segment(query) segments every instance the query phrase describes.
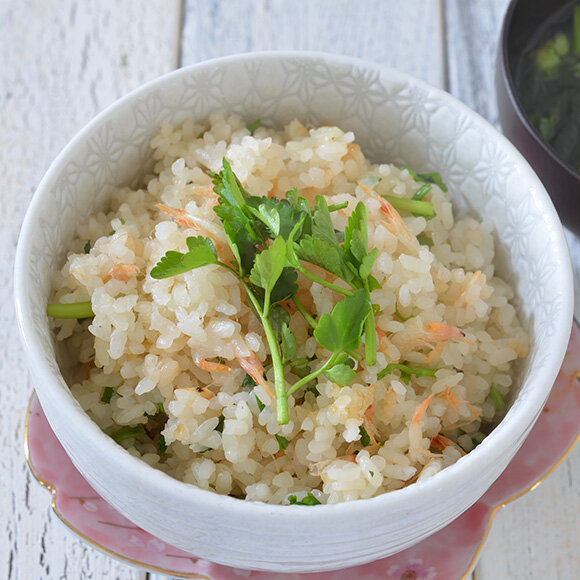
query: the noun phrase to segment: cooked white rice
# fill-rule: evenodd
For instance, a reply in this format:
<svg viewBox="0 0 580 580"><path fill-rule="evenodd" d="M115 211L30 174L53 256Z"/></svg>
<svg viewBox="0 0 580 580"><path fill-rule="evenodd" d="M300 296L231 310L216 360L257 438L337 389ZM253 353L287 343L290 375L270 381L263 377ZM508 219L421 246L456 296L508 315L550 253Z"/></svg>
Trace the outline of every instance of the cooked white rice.
<svg viewBox="0 0 580 580"><path fill-rule="evenodd" d="M409 241L380 210L380 201L356 184L372 175L381 179L373 188L377 193L410 198L421 186L408 171L389 164L371 165L354 142L354 135L334 127L306 128L296 120L280 132L261 126L252 135L239 117L213 114L205 125L189 120L177 128L166 124L151 142L156 164L143 189L116 191L108 213L97 213L78 227L78 238L56 282L52 302L91 301L95 317L88 321L55 320L55 331L70 355L83 364L83 379L70 386L76 399L105 432L113 434L123 426L145 425L150 436L127 439L121 443L135 456L181 480L218 493L271 503L287 503L291 493L300 499L310 492L323 504L371 497L431 476L457 460L476 445L500 415L489 396L491 386L506 398L513 382L513 360L527 355L528 341L512 306L513 290L494 274L493 225L468 218L455 221L449 196L434 185L426 199L434 203L436 218L402 217L413 239ZM227 249L223 228L212 210L216 200L206 168L218 173L225 156L245 188L254 195L282 196L295 186L311 203L318 194L328 195L328 204L348 201L348 208L332 213L335 228L343 232L348 216L360 199L367 206L369 245L380 250L372 272L383 288L372 292L372 302L378 305L379 349L375 366L359 362L355 380L343 388L324 378L312 389L289 398L290 422L278 425L274 400L263 387L242 389L245 372L236 361L256 352L273 384L267 345L261 325L245 302L243 289L232 273L213 265L163 280L151 279L150 270L168 250L186 251L186 237L203 234ZM301 300L317 315L329 312L341 296L307 279L299 279ZM304 318L296 313L289 324L298 341L296 357L316 357L313 368L328 356L308 331ZM407 362L437 369L436 376L411 377L408 385L398 369L377 381L377 375L387 364ZM434 323L460 328L464 333L437 340L425 336ZM181 225L155 205L183 209L196 228ZM229 365L231 372L205 372L203 360ZM161 456L156 442L161 428L168 449ZM419 245L414 236L428 234L434 246ZM114 389L109 403L101 401L106 387ZM430 396L423 418L418 406ZM290 442L281 451L277 434ZM371 440L364 446L360 435L366 432ZM256 398L266 405L261 412Z"/></svg>

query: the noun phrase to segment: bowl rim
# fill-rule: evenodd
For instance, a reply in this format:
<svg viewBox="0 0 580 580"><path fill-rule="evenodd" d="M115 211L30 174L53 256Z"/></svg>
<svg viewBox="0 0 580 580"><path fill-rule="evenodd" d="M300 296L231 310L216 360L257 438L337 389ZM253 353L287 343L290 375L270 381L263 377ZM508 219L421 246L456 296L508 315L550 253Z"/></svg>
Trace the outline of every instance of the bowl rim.
<svg viewBox="0 0 580 580"><path fill-rule="evenodd" d="M508 45L513 18L516 8L525 0L511 0L503 20L500 36L499 51L501 65L500 70L508 96L513 105L516 114L519 120L533 140L554 163L572 179L575 179L580 185L580 172L576 171L571 165L559 157L555 150L547 143L541 135L536 127L532 124L524 110L515 85L515 81L510 62ZM565 9L567 5L562 5L557 11Z"/></svg>
<svg viewBox="0 0 580 580"><path fill-rule="evenodd" d="M572 322L573 294L572 271L564 233L554 207L543 186L529 165L513 145L486 120L450 94L408 74L374 62L324 52L296 51L268 51L232 55L204 61L172 71L135 89L108 106L74 136L55 159L37 188L25 216L19 238L15 261L14 284L16 314L28 364L34 378L42 377L43 387L81 431L88 445L102 448L111 463L124 465L127 472L147 481L148 487L155 488L163 495L183 498L190 505L212 503L214 511L224 513L227 519L266 515L285 518L289 523L300 521L301 525L318 520L322 515L335 526L344 523L349 516L379 509L387 512L389 507L404 502L407 506L427 495L436 496L439 490L455 479L466 479L466 473L480 462L491 465L499 449L516 444L521 439L527 425L531 426L548 395L565 353ZM503 419L477 448L429 479L364 500L319 505L314 511L307 506L274 505L255 501L242 501L177 480L131 455L102 431L81 408L60 374L54 372L42 355L42 341L34 326L32 313L27 298L28 279L26 267L34 233L34 224L39 215L40 198L49 194L66 159L82 140L105 121L119 108L150 91L166 86L196 70L228 64L265 59L289 59L306 59L316 62L323 61L331 66L345 65L356 66L388 75L390 83L397 81L426 90L461 111L494 136L537 184L537 192L542 199L547 228L553 233L551 244L560 259L560 277L565 287L561 292L562 304L558 327L562 327L562 338L550 340L555 348L548 353L549 362L544 365L542 374L534 378L537 384L549 383L550 388L534 388L518 408L518 414L510 420Z"/></svg>

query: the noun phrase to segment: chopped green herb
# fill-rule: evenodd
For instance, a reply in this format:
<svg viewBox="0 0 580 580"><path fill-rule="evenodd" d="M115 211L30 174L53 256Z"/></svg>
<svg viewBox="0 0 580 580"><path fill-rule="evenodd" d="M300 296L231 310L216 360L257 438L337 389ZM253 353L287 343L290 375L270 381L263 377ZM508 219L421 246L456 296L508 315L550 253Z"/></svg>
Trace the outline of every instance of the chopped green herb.
<svg viewBox="0 0 580 580"><path fill-rule="evenodd" d="M429 247L433 247L434 243L432 239L427 235L423 233L418 235L417 234L417 239L420 245L424 245Z"/></svg>
<svg viewBox="0 0 580 580"><path fill-rule="evenodd" d="M135 426L125 426L114 432L111 436L118 444L126 440L144 436L146 435L146 433L143 425L140 424Z"/></svg>
<svg viewBox="0 0 580 580"><path fill-rule="evenodd" d="M90 318L94 316L90 301L85 302L60 304L56 303L47 305L46 312L49 317L64 319L79 319Z"/></svg>
<svg viewBox="0 0 580 580"><path fill-rule="evenodd" d="M489 397L496 411L502 411L505 409L506 405L503 395L500 392L494 385L491 385L489 393Z"/></svg>
<svg viewBox="0 0 580 580"><path fill-rule="evenodd" d="M369 472L372 478L373 476L374 478L374 473L371 469Z"/></svg>
<svg viewBox="0 0 580 580"><path fill-rule="evenodd" d="M424 185L413 195L412 199L421 201L430 192L432 188L432 184L428 183Z"/></svg>
<svg viewBox="0 0 580 580"><path fill-rule="evenodd" d="M370 437L364 426L360 425L359 430L361 437L360 439L361 443L364 447L369 446L371 442Z"/></svg>
<svg viewBox="0 0 580 580"><path fill-rule="evenodd" d="M252 377L248 374L246 374L241 386L242 390L252 390L257 384Z"/></svg>
<svg viewBox="0 0 580 580"><path fill-rule="evenodd" d="M422 376L426 376L435 377L436 369L426 368L428 367L416 366L412 367L407 365L391 363L381 371L378 373L377 378L379 380L383 378L388 374L395 370L398 370L408 375Z"/></svg>
<svg viewBox="0 0 580 580"><path fill-rule="evenodd" d="M127 67L128 63L128 55L124 53L124 54L121 55L120 64L120 66L124 68Z"/></svg>
<svg viewBox="0 0 580 580"><path fill-rule="evenodd" d="M447 186L443 183L440 174L436 172L430 173L418 173L408 167L404 167L401 169L406 169L416 182L420 182L434 184L438 186L442 191L447 192L448 190Z"/></svg>
<svg viewBox="0 0 580 580"><path fill-rule="evenodd" d="M167 449L167 445L165 439L163 435L160 435L158 439L157 445L160 456L165 454Z"/></svg>
<svg viewBox="0 0 580 580"><path fill-rule="evenodd" d="M433 204L430 202L413 199L402 198L386 195L382 196L398 211L405 211L410 213L415 216L422 216L427 219L431 219L436 215Z"/></svg>
<svg viewBox="0 0 580 580"><path fill-rule="evenodd" d="M89 240L85 243L84 248L84 252L85 254L89 254L91 249L91 241Z"/></svg>
<svg viewBox="0 0 580 580"><path fill-rule="evenodd" d="M331 212L337 211L345 208L349 206L347 201L339 203L328 206L328 211Z"/></svg>
<svg viewBox="0 0 580 580"><path fill-rule="evenodd" d="M225 418L223 414L220 414L218 418L218 423L215 429L215 431L222 433L224 428L224 426Z"/></svg>
<svg viewBox="0 0 580 580"><path fill-rule="evenodd" d="M111 400L114 390L112 387L105 387L102 394L100 401L104 403L109 404Z"/></svg>
<svg viewBox="0 0 580 580"><path fill-rule="evenodd" d="M266 406L259 398L255 393L254 396L260 412L263 411Z"/></svg>
<svg viewBox="0 0 580 580"><path fill-rule="evenodd" d="M319 505L322 503L309 491L306 496L302 500L298 501L296 495L289 495L288 498L290 505L306 505L311 506L315 505Z"/></svg>
<svg viewBox="0 0 580 580"><path fill-rule="evenodd" d="M252 134L258 127L261 123L261 121L262 120L258 119L252 123L248 128L248 131Z"/></svg>
<svg viewBox="0 0 580 580"><path fill-rule="evenodd" d="M288 446L290 442L288 439L280 435L276 434L275 436L278 442L279 446L279 451L281 452L285 450Z"/></svg>

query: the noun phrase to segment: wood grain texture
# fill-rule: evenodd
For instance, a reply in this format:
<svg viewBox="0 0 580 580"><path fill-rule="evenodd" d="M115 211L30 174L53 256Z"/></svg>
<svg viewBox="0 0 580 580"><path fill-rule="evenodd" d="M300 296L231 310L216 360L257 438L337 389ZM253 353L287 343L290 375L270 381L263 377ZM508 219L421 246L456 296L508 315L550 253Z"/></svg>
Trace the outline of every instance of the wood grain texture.
<svg viewBox="0 0 580 580"><path fill-rule="evenodd" d="M447 69L447 90L457 97L492 123L499 127L495 91L494 76L497 48L502 20L510 0L445 0L445 18Z"/></svg>
<svg viewBox="0 0 580 580"><path fill-rule="evenodd" d="M28 471L23 454L23 421L31 389L17 332L12 295L12 267L18 233L25 210L37 184L50 162L73 134L98 112L127 91L176 67L180 25L180 2L158 0L149 3L145 13L139 0L125 2L109 0L97 3L52 0L48 1L13 1L0 3L0 132L2 136L1 161L4 177L0 195L0 372L0 440L3 452L0 456L0 578L14 580L104 578L137 580L145 577L144 573L101 554L70 534L51 511L49 492L39 486Z"/></svg>
<svg viewBox="0 0 580 580"><path fill-rule="evenodd" d="M444 80L440 5L438 0L407 0L403 2L392 0L294 0L290 2L283 0L239 0L235 2L224 0L203 1L188 0L185 7L181 59L183 65L230 54L267 50L307 50L337 53L382 63L421 78L437 86L443 86Z"/></svg>

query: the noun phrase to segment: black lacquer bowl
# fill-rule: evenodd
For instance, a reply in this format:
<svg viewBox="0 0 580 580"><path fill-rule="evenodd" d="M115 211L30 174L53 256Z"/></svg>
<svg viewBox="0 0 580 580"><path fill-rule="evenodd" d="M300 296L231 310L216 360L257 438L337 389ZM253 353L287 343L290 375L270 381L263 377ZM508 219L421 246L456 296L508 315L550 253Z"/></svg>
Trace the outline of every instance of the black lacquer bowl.
<svg viewBox="0 0 580 580"><path fill-rule="evenodd" d="M580 236L580 173L561 159L551 146L547 144L525 113L522 107L522 101L518 93L515 80L522 59L531 39L546 22L557 12L578 2L567 0L512 0L505 16L501 33L496 70L496 90L501 124L505 134L520 151L532 166L548 191L564 225Z"/></svg>

